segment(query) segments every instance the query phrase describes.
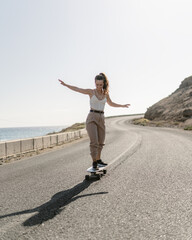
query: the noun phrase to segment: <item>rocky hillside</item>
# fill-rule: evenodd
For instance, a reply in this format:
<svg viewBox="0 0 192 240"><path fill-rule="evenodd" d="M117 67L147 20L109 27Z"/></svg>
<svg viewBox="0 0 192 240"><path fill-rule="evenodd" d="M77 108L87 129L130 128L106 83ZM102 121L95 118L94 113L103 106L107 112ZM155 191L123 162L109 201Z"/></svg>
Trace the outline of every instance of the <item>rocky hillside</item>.
<svg viewBox="0 0 192 240"><path fill-rule="evenodd" d="M192 76L190 76L182 81L178 89L169 96L161 100L150 107L147 110L144 117L147 119L156 121L163 120L167 121L186 122L191 123L192 121Z"/></svg>

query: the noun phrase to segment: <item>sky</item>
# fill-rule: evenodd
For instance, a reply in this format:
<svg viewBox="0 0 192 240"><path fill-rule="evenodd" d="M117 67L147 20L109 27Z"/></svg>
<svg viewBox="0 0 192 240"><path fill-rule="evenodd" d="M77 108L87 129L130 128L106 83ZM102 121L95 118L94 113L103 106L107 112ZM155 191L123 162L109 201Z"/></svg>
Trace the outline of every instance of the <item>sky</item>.
<svg viewBox="0 0 192 240"><path fill-rule="evenodd" d="M192 18L192 0L186 0L0 0L0 127L45 126L62 125L70 125L77 122L84 122L90 109L89 102L89 96L72 91L61 85L57 79L61 79L68 84L82 88L96 88L94 79L97 74L103 72L107 75L110 86L110 96L113 102L121 104L131 104L130 108L116 108L105 105L105 116L111 116L129 114L145 113L148 107L174 92L184 79L192 75L191 61L192 51L192 30L191 26Z"/></svg>

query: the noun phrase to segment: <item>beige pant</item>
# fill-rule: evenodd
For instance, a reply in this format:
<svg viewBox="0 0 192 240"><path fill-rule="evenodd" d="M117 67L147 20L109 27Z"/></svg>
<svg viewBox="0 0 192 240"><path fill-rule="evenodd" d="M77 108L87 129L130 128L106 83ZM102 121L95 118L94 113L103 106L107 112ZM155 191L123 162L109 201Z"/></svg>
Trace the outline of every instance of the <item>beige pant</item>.
<svg viewBox="0 0 192 240"><path fill-rule="evenodd" d="M90 140L90 153L92 157L93 161L101 159L100 158L101 152L104 145L105 135L105 123L104 114L97 113L93 112L90 112L87 117L86 122L86 129L88 133Z"/></svg>

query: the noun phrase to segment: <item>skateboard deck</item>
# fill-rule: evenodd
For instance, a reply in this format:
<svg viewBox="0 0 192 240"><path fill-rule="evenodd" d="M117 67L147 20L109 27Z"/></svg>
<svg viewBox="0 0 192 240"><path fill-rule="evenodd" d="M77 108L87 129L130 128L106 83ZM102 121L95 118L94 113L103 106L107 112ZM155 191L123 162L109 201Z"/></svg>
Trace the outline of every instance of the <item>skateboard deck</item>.
<svg viewBox="0 0 192 240"><path fill-rule="evenodd" d="M90 175L85 175L85 178L86 180L95 179L99 180L101 177L102 176L106 174L107 173L106 166L104 167L98 167L98 170L93 169L93 167L88 168L87 171L88 173L89 171Z"/></svg>

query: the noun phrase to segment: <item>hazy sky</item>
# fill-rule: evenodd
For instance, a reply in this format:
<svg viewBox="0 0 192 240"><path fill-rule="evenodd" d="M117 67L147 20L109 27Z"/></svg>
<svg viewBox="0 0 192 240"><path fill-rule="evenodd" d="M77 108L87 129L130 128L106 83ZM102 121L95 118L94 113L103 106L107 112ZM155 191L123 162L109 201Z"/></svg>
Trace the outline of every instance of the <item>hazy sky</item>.
<svg viewBox="0 0 192 240"><path fill-rule="evenodd" d="M131 108L113 108L106 105L105 116L139 113L144 113L148 107L170 94L177 89L183 79L192 75L192 26L192 0L186 0L46 0L0 0L0 127L30 126L63 125L85 121L89 110L89 96L72 91L60 85L57 79L60 78L69 84L84 88L95 88L94 77L101 72L106 73L110 82L110 97L114 102L123 104L130 103Z"/></svg>

